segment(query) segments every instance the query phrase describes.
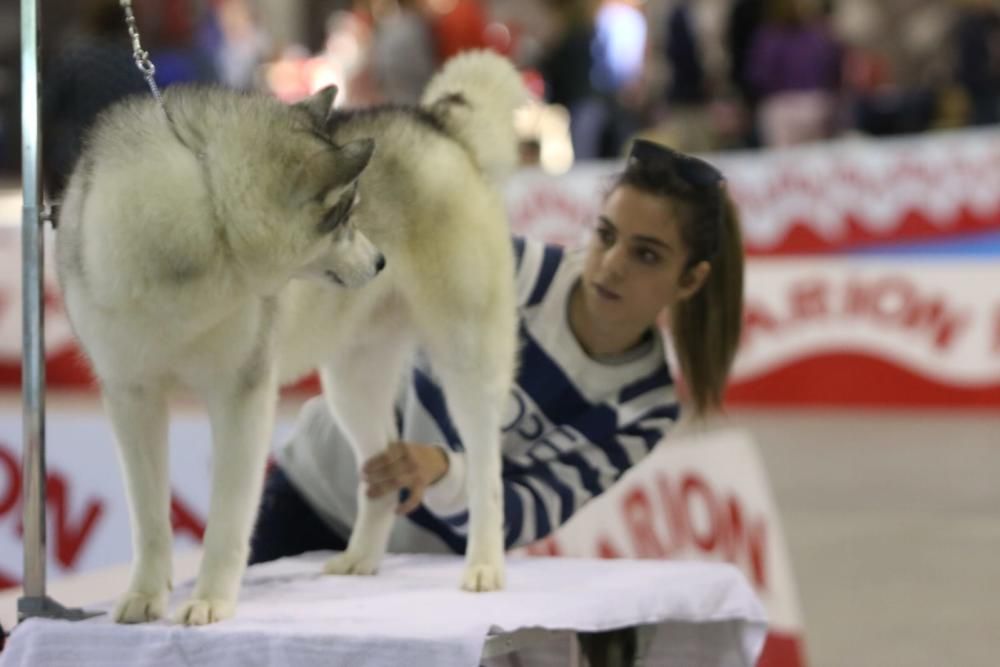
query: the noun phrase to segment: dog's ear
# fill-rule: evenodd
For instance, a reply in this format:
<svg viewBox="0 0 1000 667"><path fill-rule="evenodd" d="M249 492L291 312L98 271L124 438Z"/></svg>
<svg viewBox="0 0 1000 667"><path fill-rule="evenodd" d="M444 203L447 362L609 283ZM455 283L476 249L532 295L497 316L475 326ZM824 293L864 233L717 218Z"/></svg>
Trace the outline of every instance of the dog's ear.
<svg viewBox="0 0 1000 667"><path fill-rule="evenodd" d="M337 85L330 85L315 93L308 98L295 104L294 108L303 110L311 117L318 127L324 127L333 111L333 104L338 91Z"/></svg>
<svg viewBox="0 0 1000 667"><path fill-rule="evenodd" d="M375 148L375 140L370 138L366 138L349 142L338 149L337 153L335 182L339 184L350 182L357 178L369 163Z"/></svg>

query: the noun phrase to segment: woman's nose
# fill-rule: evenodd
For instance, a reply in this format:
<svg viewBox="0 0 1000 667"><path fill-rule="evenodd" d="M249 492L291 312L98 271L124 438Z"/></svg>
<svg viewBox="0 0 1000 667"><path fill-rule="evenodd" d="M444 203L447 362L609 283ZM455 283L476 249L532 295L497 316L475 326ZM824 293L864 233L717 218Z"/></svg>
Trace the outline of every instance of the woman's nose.
<svg viewBox="0 0 1000 667"><path fill-rule="evenodd" d="M627 254L623 246L616 244L605 253L602 264L602 268L605 275L608 279L620 280L625 276L627 269Z"/></svg>

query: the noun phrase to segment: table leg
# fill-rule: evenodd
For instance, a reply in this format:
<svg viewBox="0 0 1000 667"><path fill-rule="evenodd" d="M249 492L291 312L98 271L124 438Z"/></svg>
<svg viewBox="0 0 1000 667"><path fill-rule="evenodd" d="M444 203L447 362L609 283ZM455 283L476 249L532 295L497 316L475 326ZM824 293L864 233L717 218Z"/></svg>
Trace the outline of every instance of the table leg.
<svg viewBox="0 0 1000 667"><path fill-rule="evenodd" d="M578 639L583 655L590 667L633 667L637 664L638 650L637 628L632 627L609 631L593 633L578 633Z"/></svg>

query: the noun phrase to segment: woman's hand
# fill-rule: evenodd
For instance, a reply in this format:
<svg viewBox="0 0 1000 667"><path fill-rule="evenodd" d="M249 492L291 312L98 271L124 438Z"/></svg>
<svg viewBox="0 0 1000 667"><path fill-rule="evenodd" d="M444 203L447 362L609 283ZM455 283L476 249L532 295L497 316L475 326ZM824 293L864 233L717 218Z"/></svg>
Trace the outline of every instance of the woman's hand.
<svg viewBox="0 0 1000 667"><path fill-rule="evenodd" d="M406 514L416 509L421 503L425 489L436 482L447 473L449 465L447 453L439 446L401 441L395 441L385 451L369 459L362 467L362 480L367 486L366 495L370 498L377 498L389 493L395 493L404 488L409 492L407 499L396 510L397 514Z"/></svg>

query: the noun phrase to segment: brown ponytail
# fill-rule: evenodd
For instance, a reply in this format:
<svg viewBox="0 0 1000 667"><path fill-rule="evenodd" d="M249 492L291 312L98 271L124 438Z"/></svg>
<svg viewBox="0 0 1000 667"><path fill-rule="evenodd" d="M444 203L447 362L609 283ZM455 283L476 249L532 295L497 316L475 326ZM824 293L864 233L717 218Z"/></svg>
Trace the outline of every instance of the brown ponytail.
<svg viewBox="0 0 1000 667"><path fill-rule="evenodd" d="M675 305L670 314L670 326L677 357L697 415L702 416L711 410L721 408L728 376L741 337L742 321L744 257L738 210L728 195L723 191L722 231L717 254L710 260L711 270L703 286L695 294Z"/></svg>

